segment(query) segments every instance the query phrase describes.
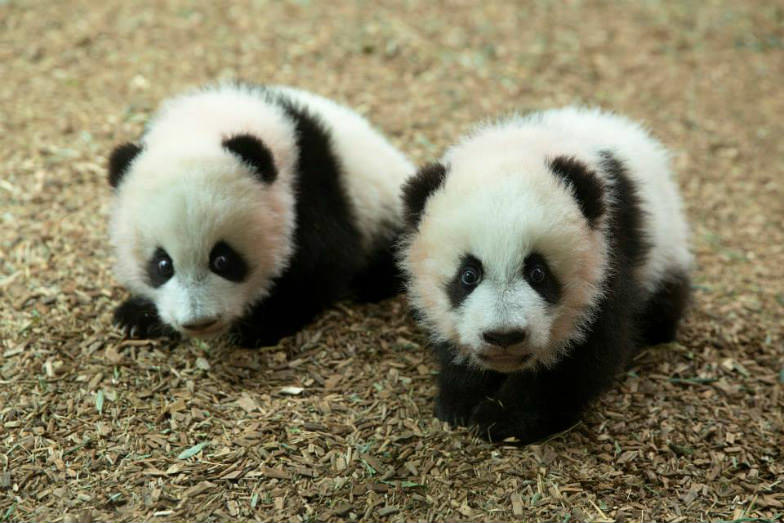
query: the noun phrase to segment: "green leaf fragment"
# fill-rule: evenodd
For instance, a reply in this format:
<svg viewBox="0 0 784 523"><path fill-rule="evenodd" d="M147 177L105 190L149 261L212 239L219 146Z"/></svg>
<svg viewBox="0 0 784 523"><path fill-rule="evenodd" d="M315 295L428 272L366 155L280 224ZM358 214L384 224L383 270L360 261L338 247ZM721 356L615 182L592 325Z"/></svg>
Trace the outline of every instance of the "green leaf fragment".
<svg viewBox="0 0 784 523"><path fill-rule="evenodd" d="M13 503L5 512L1 520L3 521L7 521L14 512L16 507L16 503Z"/></svg>
<svg viewBox="0 0 784 523"><path fill-rule="evenodd" d="M203 448L207 446L210 442L202 442L187 449L183 451L178 455L178 459L186 459L190 458L194 456L203 450Z"/></svg>
<svg viewBox="0 0 784 523"><path fill-rule="evenodd" d="M102 413L104 402L104 393L103 389L101 389L97 392L96 399L96 408L99 414L103 414Z"/></svg>

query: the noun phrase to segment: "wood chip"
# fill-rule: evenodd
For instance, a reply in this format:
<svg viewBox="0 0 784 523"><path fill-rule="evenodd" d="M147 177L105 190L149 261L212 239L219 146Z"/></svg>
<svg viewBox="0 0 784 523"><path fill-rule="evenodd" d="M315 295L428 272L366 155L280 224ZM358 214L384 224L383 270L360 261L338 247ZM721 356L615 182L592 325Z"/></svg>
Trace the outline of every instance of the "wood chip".
<svg viewBox="0 0 784 523"><path fill-rule="evenodd" d="M523 503L522 496L517 492L511 494L510 498L512 505L512 511L515 516L523 516Z"/></svg>
<svg viewBox="0 0 784 523"><path fill-rule="evenodd" d="M288 480L292 479L292 475L284 471L275 469L268 467L261 467L260 472L265 476L272 478L283 479Z"/></svg>
<svg viewBox="0 0 784 523"><path fill-rule="evenodd" d="M284 395L300 395L305 390L301 387L291 386L287 386L280 389L280 393Z"/></svg>

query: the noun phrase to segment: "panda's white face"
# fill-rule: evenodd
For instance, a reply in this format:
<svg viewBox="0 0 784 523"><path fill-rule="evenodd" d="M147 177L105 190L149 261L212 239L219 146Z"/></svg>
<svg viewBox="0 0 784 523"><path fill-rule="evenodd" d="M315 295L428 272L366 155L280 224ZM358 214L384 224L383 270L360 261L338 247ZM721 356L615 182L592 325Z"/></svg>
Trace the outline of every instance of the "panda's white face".
<svg viewBox="0 0 784 523"><path fill-rule="evenodd" d="M409 298L437 339L456 346L456 360L501 372L512 372L557 362L570 342L580 340L581 329L599 295L606 254L601 232L589 227L574 198L547 168L544 161L528 162L520 158L494 164L492 157L483 156L475 161L471 155L464 159L451 158L449 169L441 184L427 199L416 229L405 239L402 265L408 276Z"/></svg>
<svg viewBox="0 0 784 523"><path fill-rule="evenodd" d="M135 158L118 189L110 232L117 256L116 271L119 280L133 292L154 302L162 320L182 333L192 336L208 336L223 332L256 301L268 294L273 279L282 273L292 253L292 237L294 225L293 193L284 180L278 179L268 184L261 182L239 158L224 150L198 155L190 151L180 156L170 149L165 151L143 151Z"/></svg>
<svg viewBox="0 0 784 523"><path fill-rule="evenodd" d="M561 292L561 284L551 272L545 259L537 253L531 253L521 261L517 255L505 258L510 263L495 263L486 257L487 263L472 255L463 255L453 277L446 285L446 291L455 321L457 344L476 365L499 371L515 371L548 356L535 353L545 351L550 342L552 325L558 313L557 308Z"/></svg>

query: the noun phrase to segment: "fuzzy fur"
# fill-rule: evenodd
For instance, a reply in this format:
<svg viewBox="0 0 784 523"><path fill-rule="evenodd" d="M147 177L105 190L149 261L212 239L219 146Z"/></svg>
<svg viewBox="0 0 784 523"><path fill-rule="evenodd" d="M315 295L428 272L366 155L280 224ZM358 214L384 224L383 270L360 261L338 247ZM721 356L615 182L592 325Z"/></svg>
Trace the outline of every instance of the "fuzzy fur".
<svg viewBox="0 0 784 523"><path fill-rule="evenodd" d="M514 435L526 443L569 426L590 399L607 386L640 344L642 324L655 324L650 317L666 318L671 334L683 310L691 262L681 202L671 175L665 149L637 125L621 117L591 109L565 108L515 118L478 129L446 152L441 160L446 172L435 185L428 169L408 182L404 191L409 229L403 240L400 258L413 308L434 339L442 365L437 413L442 419L477 426L483 436L495 440ZM482 261L484 279L456 306L451 304L448 290L467 254ZM534 254L544 261L559 295L550 298L524 277L526 258ZM503 349L488 343L488 333L525 331L525 341ZM662 292L665 282L676 282Z"/></svg>
<svg viewBox="0 0 784 523"><path fill-rule="evenodd" d="M183 326L206 318L219 320L207 334L216 334L234 326L242 345L270 344L298 329L323 307L348 292L351 283L378 257L377 251L387 251L403 219L397 194L404 179L413 171L413 166L360 116L329 100L291 88L225 84L196 91L168 100L149 123L137 155L127 146L120 146L121 155L113 155L110 174L115 193L110 232L116 255L116 276L137 298L153 304L161 322L184 334ZM242 281L231 281L210 271L208 263L211 250L221 240L240 254L249 269ZM174 277L156 289L144 274L147 262L158 247L164 249L174 262ZM117 310L116 320L130 331L136 318L125 307ZM391 280L393 276L380 274L378 280Z"/></svg>

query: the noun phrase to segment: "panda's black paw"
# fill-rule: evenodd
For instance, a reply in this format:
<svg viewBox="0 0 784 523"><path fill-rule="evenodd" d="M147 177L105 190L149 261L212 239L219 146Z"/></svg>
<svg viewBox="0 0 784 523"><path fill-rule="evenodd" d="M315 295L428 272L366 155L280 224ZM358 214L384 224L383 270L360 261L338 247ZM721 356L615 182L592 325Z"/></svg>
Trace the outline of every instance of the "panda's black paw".
<svg viewBox="0 0 784 523"><path fill-rule="evenodd" d="M576 413L568 410L551 413L557 415L545 415L532 406L524 405L504 405L502 401L492 398L487 398L475 406L471 415L471 424L479 437L491 442L499 442L513 438L509 443L517 445L526 445L540 442L566 429L575 424L577 420Z"/></svg>
<svg viewBox="0 0 784 523"><path fill-rule="evenodd" d="M511 437L515 437L520 438L520 433L521 427L515 413L506 408L499 400L491 398L486 398L477 404L473 409L470 416L470 424L474 429L479 437L491 442L498 442Z"/></svg>
<svg viewBox="0 0 784 523"><path fill-rule="evenodd" d="M178 337L178 333L173 329L162 322L159 317L155 305L150 301L146 299L138 297L132 297L124 302L115 309L113 319L114 324L122 328L128 337L144 339L162 337Z"/></svg>
<svg viewBox="0 0 784 523"><path fill-rule="evenodd" d="M233 329L230 334L230 339L232 343L240 347L250 349L256 349L262 347L267 347L276 346L282 338L282 335L261 330L253 326L240 324Z"/></svg>
<svg viewBox="0 0 784 523"><path fill-rule="evenodd" d="M448 423L452 426L465 426L469 424L472 410L476 401L462 401L456 397L448 397L443 394L439 394L435 406L435 416L439 419Z"/></svg>

